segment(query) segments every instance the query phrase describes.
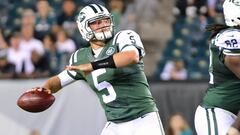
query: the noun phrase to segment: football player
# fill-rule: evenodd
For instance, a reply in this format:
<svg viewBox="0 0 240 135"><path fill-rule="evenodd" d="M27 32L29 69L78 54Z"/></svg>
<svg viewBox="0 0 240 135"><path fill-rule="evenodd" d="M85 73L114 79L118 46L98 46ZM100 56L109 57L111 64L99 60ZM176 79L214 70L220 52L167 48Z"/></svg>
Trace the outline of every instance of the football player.
<svg viewBox="0 0 240 135"><path fill-rule="evenodd" d="M102 107L104 108L107 119L107 123L101 134L102 135L164 135L163 129L156 105L150 92L148 83L143 70L144 65L142 59L144 57L145 53L143 45L139 36L136 32L129 30L125 30L114 34L113 29L113 22L112 17L108 10L101 5L95 4L90 4L82 9L79 13L77 20L77 24L82 37L89 42L90 46L89 47L80 49L73 53L65 70L47 80L43 87L50 90L53 94L67 85L75 81L80 80L87 82L100 100Z"/></svg>
<svg viewBox="0 0 240 135"><path fill-rule="evenodd" d="M240 109L240 45L240 0L225 0L223 7L225 22L227 24L223 25L217 24L207 27L207 30L212 32L212 35L210 37L210 43L209 47L210 55L209 71L210 77L209 86L203 98L202 104L198 106L195 115L195 127L198 135L226 135L228 130L233 122L236 120L238 112Z"/></svg>

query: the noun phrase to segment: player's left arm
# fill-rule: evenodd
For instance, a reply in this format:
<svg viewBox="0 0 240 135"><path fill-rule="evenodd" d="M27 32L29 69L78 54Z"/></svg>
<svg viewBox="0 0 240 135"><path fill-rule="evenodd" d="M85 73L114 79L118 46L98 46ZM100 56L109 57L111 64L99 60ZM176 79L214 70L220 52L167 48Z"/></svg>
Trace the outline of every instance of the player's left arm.
<svg viewBox="0 0 240 135"><path fill-rule="evenodd" d="M139 35L135 32L131 30L126 30L118 33L114 40L118 46L118 48L119 52L113 55L114 61L116 65L117 68L122 67L128 66L133 64L137 64L145 55L145 52L142 41L141 40Z"/></svg>
<svg viewBox="0 0 240 135"><path fill-rule="evenodd" d="M113 59L116 67L119 68L124 67L135 64L139 62L139 55L136 49L135 51L133 47L133 50L124 51L117 53L113 55Z"/></svg>
<svg viewBox="0 0 240 135"><path fill-rule="evenodd" d="M97 69L104 68L118 68L125 67L129 65L135 64L139 62L139 55L136 48L136 50L131 50L120 52L108 57L108 58L93 62L92 63L84 64L76 66L66 66L66 69L71 70L80 70L86 72L90 72Z"/></svg>
<svg viewBox="0 0 240 135"><path fill-rule="evenodd" d="M118 68L125 67L130 65L137 64L142 57L144 57L145 54L144 49L142 43L138 34L133 31L125 31L121 34L120 32L119 39L115 39L118 45L119 51L119 52L112 55L104 59L90 63L76 66L67 66L66 69L71 70L79 70L87 72L90 72L97 69L104 68Z"/></svg>

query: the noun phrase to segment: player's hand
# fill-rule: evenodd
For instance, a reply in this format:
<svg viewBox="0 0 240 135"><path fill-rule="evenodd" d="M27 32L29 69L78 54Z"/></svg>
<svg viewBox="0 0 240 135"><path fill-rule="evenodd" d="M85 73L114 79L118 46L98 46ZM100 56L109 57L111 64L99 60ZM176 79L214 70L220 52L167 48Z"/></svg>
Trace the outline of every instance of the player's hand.
<svg viewBox="0 0 240 135"><path fill-rule="evenodd" d="M68 70L79 70L85 72L89 72L93 71L92 65L90 63L88 64L83 64L76 66L66 66L65 69Z"/></svg>
<svg viewBox="0 0 240 135"><path fill-rule="evenodd" d="M51 94L51 90L43 88L44 87L36 87L32 88L29 90L25 92L34 91L43 91L49 94Z"/></svg>

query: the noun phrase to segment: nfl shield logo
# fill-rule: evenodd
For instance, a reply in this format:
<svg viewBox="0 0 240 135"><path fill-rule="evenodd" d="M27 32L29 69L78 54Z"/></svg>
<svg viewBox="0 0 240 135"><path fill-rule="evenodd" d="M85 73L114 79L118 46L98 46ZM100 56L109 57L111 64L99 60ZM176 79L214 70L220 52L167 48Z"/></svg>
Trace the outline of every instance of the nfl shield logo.
<svg viewBox="0 0 240 135"><path fill-rule="evenodd" d="M115 49L112 47L108 48L108 50L106 52L106 54L110 56L111 55L115 52Z"/></svg>

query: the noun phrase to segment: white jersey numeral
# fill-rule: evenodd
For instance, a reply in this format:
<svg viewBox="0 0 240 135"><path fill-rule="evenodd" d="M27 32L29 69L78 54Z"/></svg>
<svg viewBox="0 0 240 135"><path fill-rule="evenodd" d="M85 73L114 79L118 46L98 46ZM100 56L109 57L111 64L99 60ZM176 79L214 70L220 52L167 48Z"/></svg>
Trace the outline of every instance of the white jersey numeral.
<svg viewBox="0 0 240 135"><path fill-rule="evenodd" d="M97 79L97 77L105 73L106 73L106 69L99 69L92 72L92 76L94 84L94 85L98 90L99 91L104 90L106 88L108 91L109 95L102 95L104 103L108 103L114 101L116 98L116 93L113 87L109 82L105 81L99 83Z"/></svg>

